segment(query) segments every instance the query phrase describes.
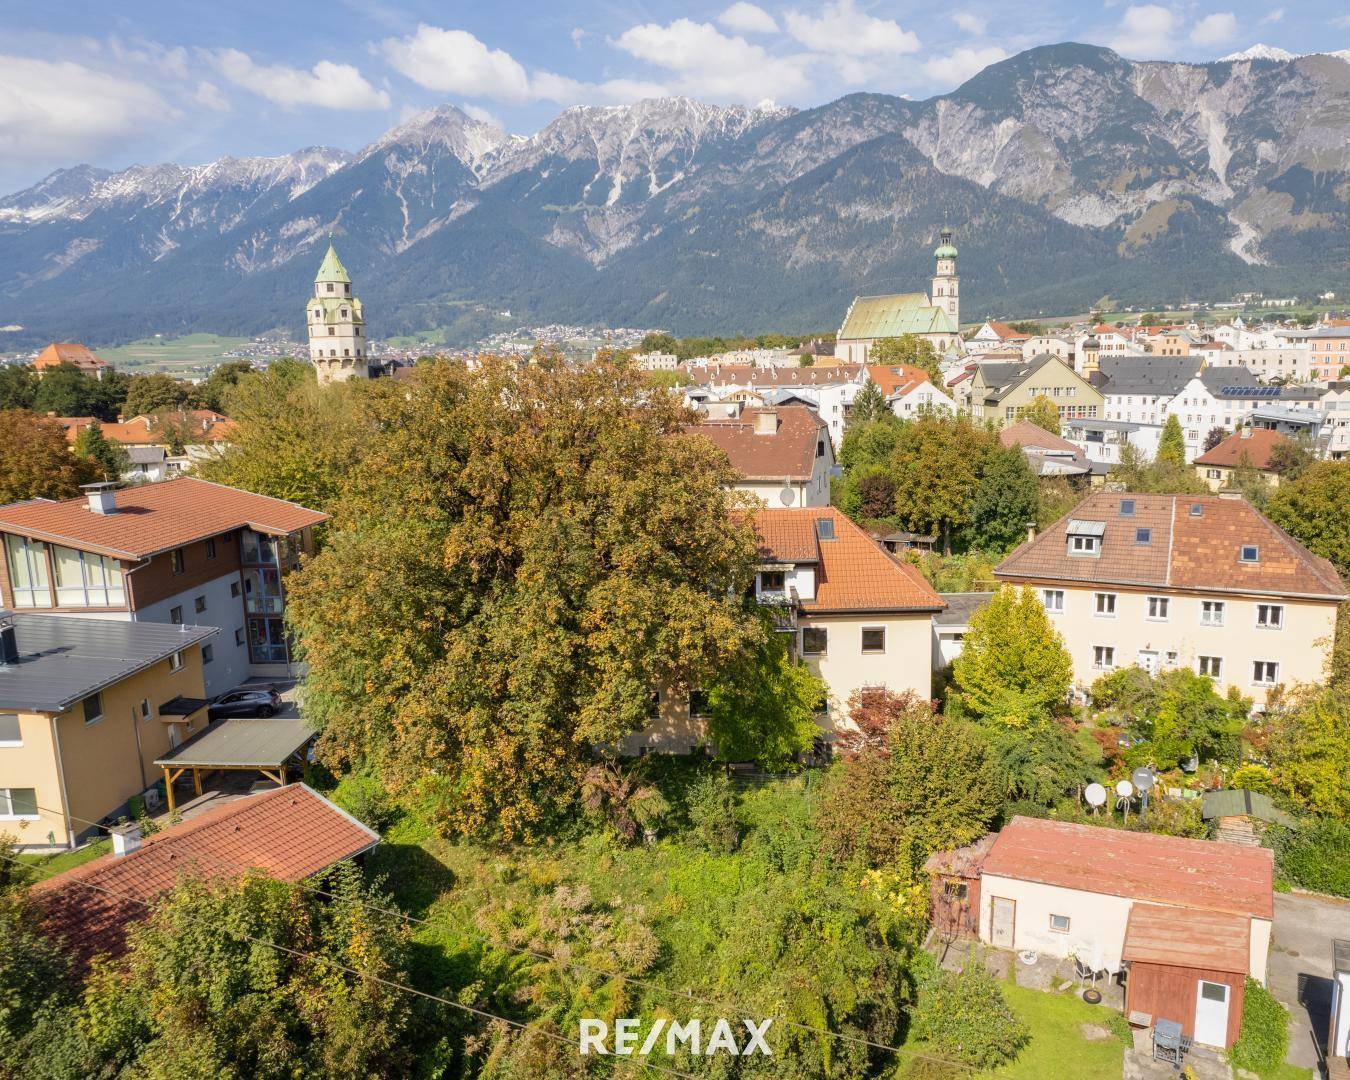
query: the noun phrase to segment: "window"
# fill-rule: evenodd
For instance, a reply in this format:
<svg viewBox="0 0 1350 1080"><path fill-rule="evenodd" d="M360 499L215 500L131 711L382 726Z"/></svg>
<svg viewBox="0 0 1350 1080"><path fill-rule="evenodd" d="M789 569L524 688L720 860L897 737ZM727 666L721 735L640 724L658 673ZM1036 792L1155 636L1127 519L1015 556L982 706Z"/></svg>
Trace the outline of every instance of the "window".
<svg viewBox="0 0 1350 1080"><path fill-rule="evenodd" d="M659 714L661 699L661 692L658 690L652 692L649 702L648 715L651 718L657 718Z"/></svg>
<svg viewBox="0 0 1350 1080"><path fill-rule="evenodd" d="M1221 657L1211 656L1201 656L1198 658L1199 664L1199 675L1206 676L1217 679L1222 677L1222 670L1223 662Z"/></svg>
<svg viewBox="0 0 1350 1080"><path fill-rule="evenodd" d="M335 287L334 283L326 283L326 291L331 293L335 291Z"/></svg>
<svg viewBox="0 0 1350 1080"><path fill-rule="evenodd" d="M1099 592L1094 594L1095 598L1095 611L1097 616L1104 617L1114 617L1116 612L1116 594Z"/></svg>
<svg viewBox="0 0 1350 1080"><path fill-rule="evenodd" d="M958 901L965 900L968 894L968 886L966 882L949 880L944 883L944 896L949 899Z"/></svg>
<svg viewBox="0 0 1350 1080"><path fill-rule="evenodd" d="M1148 618L1153 620L1164 621L1168 620L1170 603L1168 597L1149 596L1147 600Z"/></svg>
<svg viewBox="0 0 1350 1080"><path fill-rule="evenodd" d="M1224 625L1226 607L1226 603L1222 601L1213 601L1207 600L1201 602L1201 624L1205 626L1220 627Z"/></svg>
<svg viewBox="0 0 1350 1080"><path fill-rule="evenodd" d="M1069 539L1069 553L1077 555L1094 555L1098 553L1098 536L1072 535Z"/></svg>
<svg viewBox="0 0 1350 1080"><path fill-rule="evenodd" d="M216 546L214 538L208 538L205 542L205 551L207 560L216 558Z"/></svg>
<svg viewBox="0 0 1350 1080"><path fill-rule="evenodd" d="M863 628L861 632L861 642L862 652L866 654L884 653L886 648L886 633L884 628Z"/></svg>
<svg viewBox="0 0 1350 1080"><path fill-rule="evenodd" d="M1147 545L1151 543L1151 529L1142 527L1136 529L1135 536L1135 544Z"/></svg>
<svg viewBox="0 0 1350 1080"><path fill-rule="evenodd" d="M201 651L203 665L211 663L214 658L213 645L209 644L203 644Z"/></svg>
<svg viewBox="0 0 1350 1080"><path fill-rule="evenodd" d="M821 518L816 521L817 537L822 541L832 541L835 539L834 522L831 518Z"/></svg>
<svg viewBox="0 0 1350 1080"><path fill-rule="evenodd" d="M153 714L152 708L148 699L142 699L139 706L140 716L142 720L149 720Z"/></svg>
<svg viewBox="0 0 1350 1080"><path fill-rule="evenodd" d="M34 819L38 817L35 789L0 788L0 819Z"/></svg>
<svg viewBox="0 0 1350 1080"><path fill-rule="evenodd" d="M238 581L232 581L230 585L230 594L232 598L238 598L240 595L240 585Z"/></svg>
<svg viewBox="0 0 1350 1080"><path fill-rule="evenodd" d="M1042 593L1043 604L1047 613L1064 613L1065 594L1064 590L1052 589L1044 589Z"/></svg>
<svg viewBox="0 0 1350 1080"><path fill-rule="evenodd" d="M1222 472L1220 469L1212 468L1206 468L1206 478L1217 480L1222 478Z"/></svg>
<svg viewBox="0 0 1350 1080"><path fill-rule="evenodd" d="M1120 514L1127 517L1134 516L1136 507L1136 501L1132 499L1125 499L1120 501Z"/></svg>
<svg viewBox="0 0 1350 1080"><path fill-rule="evenodd" d="M181 575L184 571L184 558L182 549L176 549L171 552L171 559L172 573Z"/></svg>
<svg viewBox="0 0 1350 1080"><path fill-rule="evenodd" d="M56 579L57 605L79 607L120 605L125 602L122 568L116 560L92 553L60 546L53 546L52 553Z"/></svg>
<svg viewBox="0 0 1350 1080"><path fill-rule="evenodd" d="M82 706L83 715L86 724L92 724L103 718L103 706L100 693L96 693L83 699Z"/></svg>
<svg viewBox="0 0 1350 1080"><path fill-rule="evenodd" d="M5 542L13 604L15 608L51 607L52 603L47 558L47 547L44 543L13 535L6 535Z"/></svg>
<svg viewBox="0 0 1350 1080"><path fill-rule="evenodd" d="M235 629L235 642L236 646L243 646L245 643L245 632L243 626Z"/></svg>
<svg viewBox="0 0 1350 1080"><path fill-rule="evenodd" d="M785 582L786 576L784 571L761 571L759 575L760 587L760 592L775 592L782 593L785 589Z"/></svg>
<svg viewBox="0 0 1350 1080"><path fill-rule="evenodd" d="M1093 647L1094 651L1094 658L1093 665L1095 669L1104 670L1114 668L1114 647L1110 646L1102 646L1098 645Z"/></svg>
<svg viewBox="0 0 1350 1080"><path fill-rule="evenodd" d="M807 627L802 629L802 655L822 655L826 653L827 649L828 636L827 629L823 627Z"/></svg>
<svg viewBox="0 0 1350 1080"><path fill-rule="evenodd" d="M1276 629L1282 628L1283 616L1283 606L1274 604L1257 604L1257 626L1261 628Z"/></svg>
<svg viewBox="0 0 1350 1080"><path fill-rule="evenodd" d="M1240 553L1240 561L1247 563L1255 563L1259 561L1259 548L1255 545L1242 545Z"/></svg>
<svg viewBox="0 0 1350 1080"><path fill-rule="evenodd" d="M1071 922L1070 917L1064 915L1052 914L1049 917L1049 926L1051 931L1062 933L1066 933L1069 931Z"/></svg>
<svg viewBox="0 0 1350 1080"><path fill-rule="evenodd" d="M708 696L705 690L697 689L692 689L689 696L689 711L691 716L705 716L709 714L710 709Z"/></svg>
<svg viewBox="0 0 1350 1080"><path fill-rule="evenodd" d="M1252 684L1259 686L1273 686L1278 680L1278 662L1258 660L1253 662L1253 669Z"/></svg>
<svg viewBox="0 0 1350 1080"><path fill-rule="evenodd" d="M203 594L194 598L194 611L197 613L202 613L206 611L206 600Z"/></svg>
<svg viewBox="0 0 1350 1080"><path fill-rule="evenodd" d="M183 657L181 652L174 652L170 658L170 671L175 672L179 670L183 667Z"/></svg>
<svg viewBox="0 0 1350 1080"><path fill-rule="evenodd" d="M184 623L183 610L180 604L170 608L170 620L172 624L179 625Z"/></svg>
<svg viewBox="0 0 1350 1080"><path fill-rule="evenodd" d="M22 735L19 722L18 713L0 713L0 746L6 746L13 747L22 745Z"/></svg>

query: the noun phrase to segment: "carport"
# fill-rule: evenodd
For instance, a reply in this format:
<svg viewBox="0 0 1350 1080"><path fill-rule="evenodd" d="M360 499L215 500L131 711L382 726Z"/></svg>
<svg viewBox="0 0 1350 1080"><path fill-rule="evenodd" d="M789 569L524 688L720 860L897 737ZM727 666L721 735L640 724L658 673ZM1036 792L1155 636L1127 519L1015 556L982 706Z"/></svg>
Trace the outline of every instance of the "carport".
<svg viewBox="0 0 1350 1080"><path fill-rule="evenodd" d="M253 719L229 719L219 721L154 762L163 769L168 810L175 811L174 784L185 772L191 771L196 795L202 795L201 774L212 770L233 771L257 771L280 786L286 786L288 770L303 768L305 750L316 735L308 724L299 720Z"/></svg>

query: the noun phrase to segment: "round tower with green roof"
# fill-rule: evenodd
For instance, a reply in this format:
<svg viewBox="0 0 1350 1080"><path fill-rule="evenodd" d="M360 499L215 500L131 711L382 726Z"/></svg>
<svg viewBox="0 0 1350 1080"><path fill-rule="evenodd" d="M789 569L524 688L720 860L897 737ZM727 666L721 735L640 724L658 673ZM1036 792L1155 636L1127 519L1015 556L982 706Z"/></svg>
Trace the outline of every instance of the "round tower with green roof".
<svg viewBox="0 0 1350 1080"><path fill-rule="evenodd" d="M935 272L932 282L931 304L942 309L950 316L954 325L959 326L959 279L956 268L957 250L951 241L952 234L950 228L944 225L940 233L940 243L934 252L935 264Z"/></svg>
<svg viewBox="0 0 1350 1080"><path fill-rule="evenodd" d="M337 255L330 236L328 249L316 275L314 295L307 305L307 323L311 356L321 384L371 376L370 361L361 302L353 294L351 279Z"/></svg>

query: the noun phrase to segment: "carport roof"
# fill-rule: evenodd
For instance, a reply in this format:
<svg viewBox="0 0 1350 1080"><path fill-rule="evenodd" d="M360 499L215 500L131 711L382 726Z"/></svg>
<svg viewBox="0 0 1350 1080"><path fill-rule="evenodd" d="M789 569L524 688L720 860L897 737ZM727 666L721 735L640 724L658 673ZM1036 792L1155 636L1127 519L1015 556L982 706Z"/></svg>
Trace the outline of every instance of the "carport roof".
<svg viewBox="0 0 1350 1080"><path fill-rule="evenodd" d="M1130 909L1122 955L1123 960L1248 974L1250 962L1250 920L1245 917L1217 911L1207 911L1136 902Z"/></svg>
<svg viewBox="0 0 1350 1080"><path fill-rule="evenodd" d="M227 719L216 723L154 762L156 766L278 769L315 736L313 729L302 720L284 719Z"/></svg>

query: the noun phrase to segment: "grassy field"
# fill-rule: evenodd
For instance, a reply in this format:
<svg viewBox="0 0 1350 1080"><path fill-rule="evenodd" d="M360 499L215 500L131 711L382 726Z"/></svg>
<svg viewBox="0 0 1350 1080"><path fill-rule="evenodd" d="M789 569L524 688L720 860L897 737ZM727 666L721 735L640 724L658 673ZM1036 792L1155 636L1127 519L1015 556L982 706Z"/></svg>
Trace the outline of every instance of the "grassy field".
<svg viewBox="0 0 1350 1080"><path fill-rule="evenodd" d="M67 851L56 854L22 854L18 856L20 860L36 867L42 877L52 876L80 865L111 851L111 840L104 839L93 842L73 851Z"/></svg>
<svg viewBox="0 0 1350 1080"><path fill-rule="evenodd" d="M1109 1080L1122 1076L1125 1045L1115 1033L1106 1038L1087 1039L1083 1033L1084 1024L1106 1029L1112 1012L1101 1006L1088 1005L1076 996L1049 993L1005 984L1003 989L1010 1006L1031 1032L1031 1040L1014 1062L989 1075L1020 1080L1047 1078L1092 1077L1096 1080Z"/></svg>
<svg viewBox="0 0 1350 1080"><path fill-rule="evenodd" d="M133 371L161 371L171 374L197 373L220 362L226 352L248 343L249 338L227 337L205 333L195 333L174 338L147 338L114 348L100 348L95 351L102 358L120 368Z"/></svg>

